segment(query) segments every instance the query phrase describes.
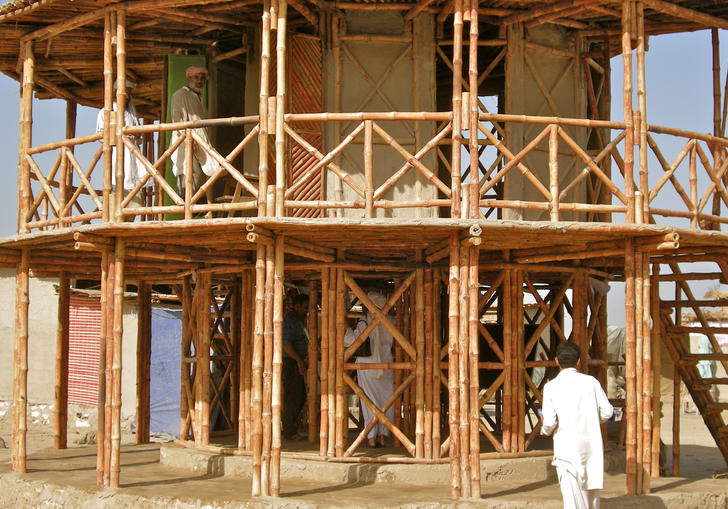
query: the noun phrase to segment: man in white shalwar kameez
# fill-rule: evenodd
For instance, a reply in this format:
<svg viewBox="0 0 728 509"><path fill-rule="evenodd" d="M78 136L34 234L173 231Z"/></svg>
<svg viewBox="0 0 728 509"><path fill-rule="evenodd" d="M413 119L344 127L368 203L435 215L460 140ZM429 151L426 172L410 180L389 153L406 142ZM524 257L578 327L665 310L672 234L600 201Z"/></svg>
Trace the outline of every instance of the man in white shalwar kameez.
<svg viewBox="0 0 728 509"><path fill-rule="evenodd" d="M202 101L202 93L208 77L208 70L202 67L191 66L186 69L187 86L183 86L172 95L170 108L172 122L182 122L202 120L208 118L207 110ZM193 194L203 184L207 177L214 176L220 169L219 163L209 155L199 146L195 146L193 157ZM177 177L178 189L182 198L185 194L185 143L183 142L171 156L173 174ZM199 136L205 143L210 143L207 129L203 127L194 130L195 134ZM174 130L170 142L171 146L181 134ZM208 202L212 201L212 193L208 190Z"/></svg>
<svg viewBox="0 0 728 509"><path fill-rule="evenodd" d="M542 434L553 435L553 443L554 455L552 463L556 468L565 509L599 509L599 492L603 487L603 448L601 428L600 424L612 416L613 408L599 383L594 377L580 373L576 369L580 356L580 348L574 343L570 341L559 344L556 351L556 359L560 369L559 375L545 385L543 395L542 422Z"/></svg>
<svg viewBox="0 0 728 509"><path fill-rule="evenodd" d="M357 370L357 382L367 396L378 408L382 409L394 392L394 374L392 370L376 370ZM369 335L371 355L365 357L357 356L356 363L391 363L393 359L392 352L393 337L381 323ZM372 447L385 445L385 440L389 435L389 429L380 422L377 422L367 435L368 445ZM373 319L373 315L367 312L354 328L349 328L345 334L344 343L347 348L355 341ZM386 304L387 300L381 293L371 292L367 295L380 310ZM361 404L365 424L369 424L374 417L374 412L365 404ZM391 405L385 414L391 422L394 417L394 409Z"/></svg>

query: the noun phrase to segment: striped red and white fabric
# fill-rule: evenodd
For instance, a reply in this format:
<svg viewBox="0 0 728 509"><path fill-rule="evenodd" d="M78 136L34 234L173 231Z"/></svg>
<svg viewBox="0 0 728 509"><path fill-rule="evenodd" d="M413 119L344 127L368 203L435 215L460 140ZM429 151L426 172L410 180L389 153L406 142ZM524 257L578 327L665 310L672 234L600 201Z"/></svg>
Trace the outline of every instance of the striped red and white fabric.
<svg viewBox="0 0 728 509"><path fill-rule="evenodd" d="M99 348L99 340L101 329L101 308L99 298L70 297L69 321L69 365L68 398L69 403L92 405L97 405Z"/></svg>

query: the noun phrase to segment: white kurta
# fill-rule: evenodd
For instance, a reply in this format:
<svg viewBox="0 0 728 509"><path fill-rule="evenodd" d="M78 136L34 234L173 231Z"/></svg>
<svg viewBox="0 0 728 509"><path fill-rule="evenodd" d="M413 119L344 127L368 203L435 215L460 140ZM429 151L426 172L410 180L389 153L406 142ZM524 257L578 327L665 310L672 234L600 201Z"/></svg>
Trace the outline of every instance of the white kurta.
<svg viewBox="0 0 728 509"><path fill-rule="evenodd" d="M359 370L357 374L358 383L366 395L379 409L383 408L394 392L394 374L392 370ZM393 338L383 325L378 325L369 336L372 355L367 357L357 357L356 363L390 363L393 359L391 351L393 342ZM348 348L363 331L372 319L371 315L367 314L367 320L360 320L355 328L349 328L345 334L344 343ZM389 435L389 429L378 421L367 435L369 439ZM365 423L368 424L374 417L374 413L366 404L362 404L362 410ZM394 408L392 404L385 414L391 422L394 417Z"/></svg>
<svg viewBox="0 0 728 509"><path fill-rule="evenodd" d="M199 95L187 86L183 86L172 95L171 102L171 122L183 122L207 119L208 115ZM220 164L197 146L193 160L195 167L208 176L214 176L220 169ZM171 156L174 176L184 175L185 162L185 146L184 141ZM209 143L207 128L198 128L193 131L204 141ZM178 131L173 131L169 145L172 145L179 136Z"/></svg>
<svg viewBox="0 0 728 509"><path fill-rule="evenodd" d="M575 368L568 368L560 371L559 375L545 385L543 395L543 418L542 433L549 435L553 433L554 454L553 465L566 471L575 477L582 490L598 490L603 488L603 447L600 423L612 416L613 408L599 383L594 377L580 373Z"/></svg>
<svg viewBox="0 0 728 509"><path fill-rule="evenodd" d="M140 180L146 175L146 171L142 163L133 155L129 149L125 147L123 152L124 156L124 184L123 188L127 191L133 189ZM137 126L139 123L132 104L131 109L127 108L124 113L124 126ZM104 127L104 110L100 110L97 115L96 128L97 133L102 132ZM112 146L112 186L115 186L116 148ZM115 102L113 104L113 111L117 111L117 106ZM151 179L145 185L151 185Z"/></svg>

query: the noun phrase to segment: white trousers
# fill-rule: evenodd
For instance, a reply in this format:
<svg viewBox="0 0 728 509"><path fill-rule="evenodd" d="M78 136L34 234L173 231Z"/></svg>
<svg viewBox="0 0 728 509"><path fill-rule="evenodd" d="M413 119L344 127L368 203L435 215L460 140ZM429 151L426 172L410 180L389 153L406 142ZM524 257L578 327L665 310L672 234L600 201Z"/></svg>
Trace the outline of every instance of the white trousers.
<svg viewBox="0 0 728 509"><path fill-rule="evenodd" d="M379 377L375 377L373 371L367 370L360 370L357 375L357 379L360 386L369 399L381 410L394 392L393 371L387 371ZM389 436L390 432L388 428L379 422L377 422L368 434L366 438L375 438L379 436ZM374 417L374 413L367 405L362 402L362 411L365 424L368 424ZM392 406L384 413L391 422L394 418L394 407Z"/></svg>
<svg viewBox="0 0 728 509"><path fill-rule="evenodd" d="M563 468L557 467L557 475L563 499L563 505L564 509L599 509L600 505L600 490L583 490L580 486L576 477Z"/></svg>

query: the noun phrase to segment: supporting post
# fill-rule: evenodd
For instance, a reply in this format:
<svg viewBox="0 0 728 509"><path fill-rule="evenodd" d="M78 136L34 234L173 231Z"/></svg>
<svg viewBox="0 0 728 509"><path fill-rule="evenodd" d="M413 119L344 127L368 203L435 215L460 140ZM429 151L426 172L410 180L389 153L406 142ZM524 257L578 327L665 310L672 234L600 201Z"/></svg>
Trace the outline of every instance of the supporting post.
<svg viewBox="0 0 728 509"><path fill-rule="evenodd" d="M110 486L111 450L112 410L112 400L113 378L112 374L114 339L114 316L115 300L114 296L117 267L115 261L115 254L113 249L110 249L108 255L108 267L106 291L106 309L102 319L106 321L105 334L105 384L104 388L105 392L104 421L105 423L103 435L104 451L104 463L103 480L104 486Z"/></svg>
<svg viewBox="0 0 728 509"><path fill-rule="evenodd" d="M469 390L470 383L469 374L469 359L468 354L470 346L468 317L469 313L469 300L470 294L468 286L469 274L469 254L467 248L461 247L459 251L459 270L460 274L459 297L459 307L460 305L458 338L459 344L458 369L459 373L458 379L459 399L459 430L460 452L459 456L460 468L460 474L461 498L471 498L470 451L470 431L469 408L470 399Z"/></svg>
<svg viewBox="0 0 728 509"><path fill-rule="evenodd" d="M187 276L183 279L182 286L182 304L183 308L181 350L181 376L180 383L181 387L180 402L180 440L187 440L189 435L190 429L192 429L193 436L197 434L198 430L196 423L194 408L194 399L192 395L194 388L190 387L191 383L190 371L194 365L191 360L192 346L194 334L193 305L193 292L191 282L191 276Z"/></svg>
<svg viewBox="0 0 728 509"><path fill-rule="evenodd" d="M637 494L637 460L636 456L637 450L636 436L637 414L636 381L636 341L635 308L636 287L635 280L635 259L634 242L630 237L625 244L625 322L626 326L625 355L626 406L625 410L626 428L626 437L625 441L626 453L626 494Z"/></svg>
<svg viewBox="0 0 728 509"><path fill-rule="evenodd" d="M137 302L138 322L137 335L137 362L136 427L136 444L148 443L150 439L150 372L151 350L151 286L143 282L138 283Z"/></svg>
<svg viewBox="0 0 728 509"><path fill-rule="evenodd" d="M120 462L121 424L122 352L123 322L124 276L124 267L125 249L124 240L117 238L115 248L114 257L115 273L113 289L113 346L111 406L112 412L111 421L111 452L110 463L109 486L115 488L119 488Z"/></svg>
<svg viewBox="0 0 728 509"><path fill-rule="evenodd" d="M115 117L116 121L115 138L116 149L115 156L115 180L113 222L123 222L122 206L124 188L123 184L125 171L124 163L123 128L125 123L124 118L127 100L126 93L126 43L125 39L126 29L126 11L121 9L117 11L116 40L116 59L117 73L116 106Z"/></svg>
<svg viewBox="0 0 728 509"><path fill-rule="evenodd" d="M461 199L461 155L460 151L462 142L462 59L463 25L463 0L454 0L453 7L453 57L452 62L453 70L452 93L452 112L453 116L452 123L453 127L452 138L451 169L451 217L455 218L460 217Z"/></svg>
<svg viewBox="0 0 728 509"><path fill-rule="evenodd" d="M264 345L263 373L262 438L261 489L262 496L271 496L271 463L272 441L272 410L273 346L274 279L275 267L275 257L274 246L265 246L265 260L264 331L263 335Z"/></svg>
<svg viewBox="0 0 728 509"><path fill-rule="evenodd" d="M109 279L109 273L114 271L111 271L109 266L110 254L108 249L104 249L102 254L101 269L101 292L100 296L101 318L99 342L98 382L97 397L97 463L96 467L97 477L97 485L104 485L105 461L106 398L107 393L106 388L107 383L106 376L106 360L107 354L106 341L108 322L107 317L109 305L107 298Z"/></svg>
<svg viewBox="0 0 728 509"><path fill-rule="evenodd" d="M29 249L22 249L21 257L16 270L16 305L15 328L14 365L13 392L13 419L12 442L12 471L26 473L26 444L27 422L27 384L28 362L28 319L29 297Z"/></svg>
<svg viewBox="0 0 728 509"><path fill-rule="evenodd" d="M458 377L459 370L458 366L459 346L458 338L459 326L459 297L460 275L459 265L460 261L460 245L457 233L451 233L450 239L449 301L448 306L448 380L449 412L450 474L450 494L453 499L459 498L461 494L459 457L460 453L459 440L459 400Z"/></svg>
<svg viewBox="0 0 728 509"><path fill-rule="evenodd" d="M26 225L26 218L30 205L30 168L25 158L28 150L32 144L32 111L35 61L33 43L32 39L22 43L21 47L23 58L23 69L21 95L19 111L19 148L18 159L19 163L18 172L18 204L17 233L24 233L28 231Z"/></svg>
<svg viewBox="0 0 728 509"><path fill-rule="evenodd" d="M632 104L632 35L631 31L633 22L632 16L633 0L624 0L622 7L622 45L623 67L623 111L625 127L624 152L624 175L627 203L626 222L631 223L635 222L634 211L634 130Z"/></svg>
<svg viewBox="0 0 728 509"><path fill-rule="evenodd" d="M104 38L103 61L104 91L103 116L103 134L102 143L103 165L103 176L102 191L103 205L102 218L104 222L110 221L114 217L111 211L112 153L112 119L113 77L112 40L112 33L115 23L112 22L112 13L115 20L115 13L111 12L106 12L104 19Z"/></svg>
<svg viewBox="0 0 728 509"><path fill-rule="evenodd" d="M470 454L471 496L475 498L481 498L480 453L480 436L479 369L479 277L478 263L479 259L479 246L472 246L467 249L469 253L469 264L468 268L469 274L468 284L469 298L469 315L468 320L469 334L469 374L470 384L469 388ZM473 2L474 8L477 14L477 3Z"/></svg>
<svg viewBox="0 0 728 509"><path fill-rule="evenodd" d="M645 55L647 41L647 37L644 32L644 15L642 2L635 2L636 12L637 42L636 52L637 56L638 107L640 112L639 139L639 167L640 189L644 197L641 210L636 210L635 214L639 216L639 223L649 223L649 195L648 170L647 120L646 103L646 78Z"/></svg>
<svg viewBox="0 0 728 509"><path fill-rule="evenodd" d="M263 0L261 44L260 56L261 62L260 75L259 110L259 132L258 136L259 152L259 165L258 170L259 180L258 217L266 216L266 199L269 176L268 149L269 123L269 107L268 102L269 90L271 21L270 16L271 0Z"/></svg>
<svg viewBox="0 0 728 509"><path fill-rule="evenodd" d="M273 357L272 362L273 366L272 377L272 434L270 476L270 494L277 497L280 492L280 465L281 443L281 411L282 389L282 346L284 286L284 236L280 233L275 239L273 324ZM281 18L279 15L279 28Z"/></svg>
<svg viewBox="0 0 728 509"><path fill-rule="evenodd" d="M343 457L345 435L348 428L348 409L346 403L346 390L343 378L344 350L343 341L346 330L346 289L344 281L344 274L343 269L335 269L336 277L336 307L335 334L334 338L335 350L336 411L335 416L336 427L335 448L336 457ZM343 258L343 253L341 249L337 256L338 260Z"/></svg>
<svg viewBox="0 0 728 509"><path fill-rule="evenodd" d="M197 362L195 379L197 396L195 401L198 426L195 435L195 442L200 445L208 445L210 429L210 383L211 373L210 369L211 317L210 299L211 285L211 274L207 272L198 272L195 290L196 294L196 323L197 347L195 353Z"/></svg>
<svg viewBox="0 0 728 509"><path fill-rule="evenodd" d="M316 287L313 280L309 278L309 298L308 321L307 328L309 332L309 339L307 377L307 394L308 436L308 442L315 443L318 416L316 402L316 391L318 375L317 363L318 355L318 317L317 313L318 295Z"/></svg>
<svg viewBox="0 0 728 509"><path fill-rule="evenodd" d="M276 69L277 78L276 89L276 111L275 134L276 173L275 212L276 218L285 216L284 201L284 196L286 188L287 170L287 157L284 124L284 116L287 98L286 89L287 78L286 55L286 40L287 0L277 0L278 9L277 16L277 28L276 32L277 38Z"/></svg>
<svg viewBox="0 0 728 509"><path fill-rule="evenodd" d="M68 359L69 337L69 322L70 280L66 272L62 272L59 278L58 315L56 346L55 387L54 414L54 448L64 450L67 446L67 416L68 394Z"/></svg>
<svg viewBox="0 0 728 509"><path fill-rule="evenodd" d="M262 419L263 399L263 367L264 349L263 345L264 319L265 261L265 246L258 244L256 249L255 290L255 315L252 360L252 396L251 409L253 416L253 430L251 440L253 455L252 468L253 466L252 496L260 496L263 492L261 487L263 427Z"/></svg>
<svg viewBox="0 0 728 509"><path fill-rule="evenodd" d="M424 269L419 268L415 270L414 303L415 331L414 337L415 341L416 352L415 367L415 406L416 410L415 429L415 442L416 450L415 457L420 458L424 458L425 434L425 338L424 308L425 304L424 287ZM421 263L423 256L422 250L417 250L416 255L416 262Z"/></svg>

